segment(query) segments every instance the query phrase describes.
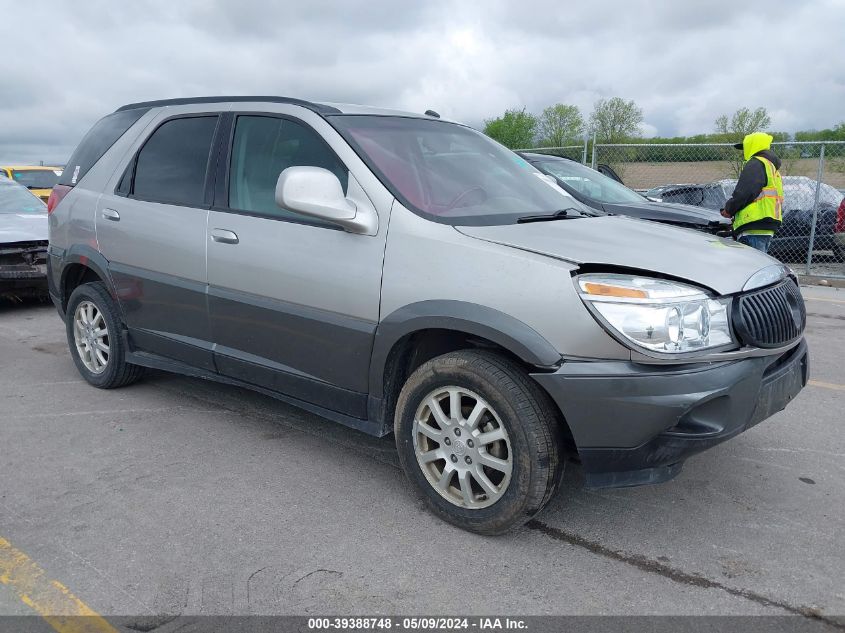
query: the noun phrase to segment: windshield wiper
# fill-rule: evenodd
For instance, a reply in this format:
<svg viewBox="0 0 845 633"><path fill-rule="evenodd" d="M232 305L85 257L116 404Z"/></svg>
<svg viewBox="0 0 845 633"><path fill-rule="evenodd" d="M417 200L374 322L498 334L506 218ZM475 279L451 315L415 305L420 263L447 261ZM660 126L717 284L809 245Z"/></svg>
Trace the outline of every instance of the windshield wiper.
<svg viewBox="0 0 845 633"><path fill-rule="evenodd" d="M576 208L568 208L566 209L559 210L550 214L534 215L529 215L520 217L517 219L517 223L523 223L549 221L568 219L575 219L580 217L584 217ZM574 211L577 215L569 215L568 211Z"/></svg>
<svg viewBox="0 0 845 633"><path fill-rule="evenodd" d="M600 217L604 216L611 215L608 211L601 210L590 207L586 207L586 208L578 212L583 216L588 217Z"/></svg>

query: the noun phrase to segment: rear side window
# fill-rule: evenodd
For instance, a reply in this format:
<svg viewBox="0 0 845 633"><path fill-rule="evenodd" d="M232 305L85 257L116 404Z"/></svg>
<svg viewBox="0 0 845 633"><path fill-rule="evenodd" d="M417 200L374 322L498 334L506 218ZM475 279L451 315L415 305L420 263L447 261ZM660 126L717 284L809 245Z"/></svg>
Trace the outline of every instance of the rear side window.
<svg viewBox="0 0 845 633"><path fill-rule="evenodd" d="M218 117L212 116L173 119L164 123L151 135L137 155L131 197L161 202L184 205L199 206L204 204L205 185L211 148Z"/></svg>
<svg viewBox="0 0 845 633"><path fill-rule="evenodd" d="M118 139L147 112L150 108L141 108L118 112L108 115L95 124L82 140L68 162L59 180L59 184L70 186L76 185Z"/></svg>
<svg viewBox="0 0 845 633"><path fill-rule="evenodd" d="M279 175L289 166L311 166L324 168L332 172L338 177L345 193L348 182L348 170L318 134L309 127L288 119L263 116L238 116L236 124L232 152L229 180L229 208L302 221L304 216L279 208L275 202L275 189Z"/></svg>

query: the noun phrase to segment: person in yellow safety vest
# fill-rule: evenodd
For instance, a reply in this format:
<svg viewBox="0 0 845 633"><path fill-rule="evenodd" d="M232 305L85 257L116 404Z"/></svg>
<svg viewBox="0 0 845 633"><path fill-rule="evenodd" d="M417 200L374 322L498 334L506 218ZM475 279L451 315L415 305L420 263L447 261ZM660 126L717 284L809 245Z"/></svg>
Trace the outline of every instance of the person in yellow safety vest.
<svg viewBox="0 0 845 633"><path fill-rule="evenodd" d="M745 136L744 141L733 146L738 149L743 149L745 163L734 191L720 212L722 216L732 219L734 237L737 241L767 253L774 234L782 222L783 192L782 178L779 172L781 161L770 149L773 137L763 132L756 132Z"/></svg>

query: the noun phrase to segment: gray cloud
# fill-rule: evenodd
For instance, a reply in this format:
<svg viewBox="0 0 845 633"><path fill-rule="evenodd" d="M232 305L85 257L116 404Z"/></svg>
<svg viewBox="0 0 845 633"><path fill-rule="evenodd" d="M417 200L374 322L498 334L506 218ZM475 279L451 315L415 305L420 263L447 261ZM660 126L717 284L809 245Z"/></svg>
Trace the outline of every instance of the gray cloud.
<svg viewBox="0 0 845 633"><path fill-rule="evenodd" d="M775 129L790 131L833 126L845 117L845 66L836 48L845 14L841 0L745 2L713 0L705 4L668 1L636 3L620 0L572 4L552 0L518 3L507 0L400 2L394 0L279 2L230 1L64 2L46 0L6 6L0 26L0 40L13 62L0 73L0 161L63 161L93 121L126 102L204 94L281 94L319 100L363 103L421 111L432 107L446 116L476 125L512 106L536 111L555 102L575 103L588 115L596 98L618 95L636 100L645 113L645 131L667 135L709 132L716 117L742 106L767 106Z"/></svg>

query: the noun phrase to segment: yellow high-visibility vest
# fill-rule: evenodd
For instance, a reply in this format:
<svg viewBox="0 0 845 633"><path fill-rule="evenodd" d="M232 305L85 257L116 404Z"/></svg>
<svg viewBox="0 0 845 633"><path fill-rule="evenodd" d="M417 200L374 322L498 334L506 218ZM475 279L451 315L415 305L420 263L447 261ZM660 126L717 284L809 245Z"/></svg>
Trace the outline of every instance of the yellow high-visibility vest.
<svg viewBox="0 0 845 633"><path fill-rule="evenodd" d="M767 180L766 184L756 199L738 212L733 219L733 228L735 232L746 224L768 218L772 218L779 222L782 222L782 210L784 197L783 190L782 178L779 172L771 161L761 156L753 156L762 162L766 170Z"/></svg>

